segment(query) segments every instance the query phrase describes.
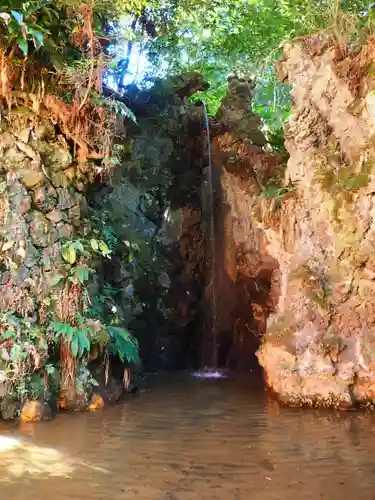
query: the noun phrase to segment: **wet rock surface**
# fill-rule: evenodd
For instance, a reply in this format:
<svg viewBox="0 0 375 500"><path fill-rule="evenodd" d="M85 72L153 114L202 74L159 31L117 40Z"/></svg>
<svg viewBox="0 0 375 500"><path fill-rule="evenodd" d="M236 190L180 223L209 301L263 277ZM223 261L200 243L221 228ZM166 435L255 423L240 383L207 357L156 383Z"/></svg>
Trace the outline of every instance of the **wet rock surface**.
<svg viewBox="0 0 375 500"><path fill-rule="evenodd" d="M120 291L115 296L115 306L124 323L136 336L140 343L141 358L146 370L181 369L191 366L197 366L201 333L200 324L203 271L205 255L202 243L201 182L207 147L203 136L204 124L203 107L190 105L186 99L194 91L205 86L200 76L194 73L178 78L172 78L165 82L157 82L151 91L141 91L134 88L128 90L137 115L138 126L128 129L128 139L124 144L124 163L112 173L111 183L98 185L90 197L91 210L108 214L107 224L118 236L120 242L131 240L142 248L142 268L135 259L134 268L129 267L128 247L120 243L110 261L106 262L102 273L100 287L108 287ZM139 305L134 309L129 308L129 296ZM78 219L69 211L71 224Z"/></svg>
<svg viewBox="0 0 375 500"><path fill-rule="evenodd" d="M219 127L212 140L212 166L214 201L214 238L215 256L206 266L207 284L214 277L215 294L208 288L208 308L214 311L214 319L216 338L212 338L212 325L207 327L206 355L207 365L212 359L213 342L217 344L219 365L235 370L247 371L258 368L255 355L260 339L266 330L267 317L276 307L279 294L279 262L269 253L265 228L258 222L262 209L261 192L271 178L284 174L281 158L265 149L266 139L259 129L259 118L252 112L252 82L232 76L228 83L228 92L222 103L217 116ZM212 241L212 232L208 231L208 246ZM207 206L205 218L209 220L209 210ZM207 190L205 198L210 195Z"/></svg>

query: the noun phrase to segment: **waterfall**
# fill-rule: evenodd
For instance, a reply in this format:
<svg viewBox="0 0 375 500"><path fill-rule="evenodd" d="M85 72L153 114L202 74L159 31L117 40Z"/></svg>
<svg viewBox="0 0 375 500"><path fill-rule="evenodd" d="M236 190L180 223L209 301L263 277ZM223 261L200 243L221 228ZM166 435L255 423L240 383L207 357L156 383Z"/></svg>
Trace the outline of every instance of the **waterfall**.
<svg viewBox="0 0 375 500"><path fill-rule="evenodd" d="M207 139L208 165L206 169L206 182L208 186L208 204L207 208L209 223L208 236L210 252L210 280L207 287L208 291L208 297L210 306L211 318L211 335L212 349L211 368L217 368L218 362L217 329L217 306L218 302L217 297L217 285L216 252L215 223L215 201L213 183L212 161L210 131L208 115L206 102L202 100Z"/></svg>

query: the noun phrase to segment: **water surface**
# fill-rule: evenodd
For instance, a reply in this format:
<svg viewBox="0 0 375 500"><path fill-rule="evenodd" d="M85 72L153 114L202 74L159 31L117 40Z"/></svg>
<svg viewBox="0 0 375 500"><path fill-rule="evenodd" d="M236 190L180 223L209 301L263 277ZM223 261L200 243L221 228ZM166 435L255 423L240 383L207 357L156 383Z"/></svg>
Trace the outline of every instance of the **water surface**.
<svg viewBox="0 0 375 500"><path fill-rule="evenodd" d="M198 380L191 376L154 376L149 382L150 391L128 399L124 404L98 413L64 414L51 422L21 427L11 424L1 424L0 433L8 439L0 441L0 497L9 500L76 500L121 500L125 499L166 500L290 500L297 496L302 500L341 500L347 498L362 500L375 500L375 416L361 413L331 413L326 411L283 409L267 397L260 386L251 380L218 379Z"/></svg>

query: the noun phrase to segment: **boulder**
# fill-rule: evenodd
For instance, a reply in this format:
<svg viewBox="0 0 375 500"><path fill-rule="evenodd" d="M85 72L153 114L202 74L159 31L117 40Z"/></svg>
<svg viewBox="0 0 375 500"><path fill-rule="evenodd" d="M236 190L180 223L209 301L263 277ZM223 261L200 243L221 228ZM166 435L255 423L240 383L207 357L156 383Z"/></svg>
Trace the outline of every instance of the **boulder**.
<svg viewBox="0 0 375 500"><path fill-rule="evenodd" d="M286 131L286 147L290 154L285 176L295 193L278 201L280 210L273 214L273 227L266 222L263 209L260 225L268 237L263 245L278 263L280 272L277 300L273 302L273 315L258 352L259 361L264 369L267 382L283 401L301 404L340 407L372 404L375 396L375 300L374 263L375 235L373 185L375 149L373 139L375 122L373 114L362 108L355 111L360 91L373 92L374 82L368 73L342 69L364 66L371 61L370 50L373 40L369 40L359 56L347 55L346 59L338 64L332 42L325 34L296 40L285 46L279 65L280 75L292 85L293 105ZM290 351L291 342L296 347Z"/></svg>
<svg viewBox="0 0 375 500"><path fill-rule="evenodd" d="M88 411L95 411L103 409L105 405L104 400L99 394L94 393L92 396L90 406L89 404Z"/></svg>
<svg viewBox="0 0 375 500"><path fill-rule="evenodd" d="M35 400L27 400L24 404L21 410L20 417L21 422L25 422L29 423L52 419L52 412L50 407L47 402L42 402Z"/></svg>
<svg viewBox="0 0 375 500"><path fill-rule="evenodd" d="M66 169L71 165L73 160L70 151L64 146L57 142L54 143L43 141L39 143L39 150L42 157L45 165L50 171L55 172Z"/></svg>
<svg viewBox="0 0 375 500"><path fill-rule="evenodd" d="M66 219L66 217L64 213L59 209L55 209L50 212L46 214L46 218L54 224L56 224Z"/></svg>

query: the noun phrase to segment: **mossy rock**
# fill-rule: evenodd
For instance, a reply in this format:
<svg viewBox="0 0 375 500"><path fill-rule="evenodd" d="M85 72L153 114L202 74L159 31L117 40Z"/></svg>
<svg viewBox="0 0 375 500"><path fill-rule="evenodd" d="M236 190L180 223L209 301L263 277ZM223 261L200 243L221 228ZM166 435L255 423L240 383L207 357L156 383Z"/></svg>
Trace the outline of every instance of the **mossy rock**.
<svg viewBox="0 0 375 500"><path fill-rule="evenodd" d="M70 182L68 178L65 174L65 173L61 171L56 171L58 172L51 172L51 181L54 187L57 188L68 188L70 184Z"/></svg>
<svg viewBox="0 0 375 500"><path fill-rule="evenodd" d="M4 420L13 420L17 418L18 417L21 406L19 402L8 396L6 396L1 402L1 418Z"/></svg>
<svg viewBox="0 0 375 500"><path fill-rule="evenodd" d="M38 250L35 247L30 241L28 241L27 246L27 250L26 257L24 263L24 265L30 269L36 265L38 263L40 255Z"/></svg>
<svg viewBox="0 0 375 500"><path fill-rule="evenodd" d="M42 170L38 170L29 168L31 169L24 169L20 171L20 179L23 185L28 189L32 189L43 183L44 177Z"/></svg>
<svg viewBox="0 0 375 500"><path fill-rule="evenodd" d="M75 191L73 189L65 188L59 188L57 189L58 197L58 206L60 210L66 210L70 209L76 205L78 203Z"/></svg>
<svg viewBox="0 0 375 500"><path fill-rule="evenodd" d="M29 224L30 234L33 244L37 247L47 247L53 244L58 239L58 235L56 231L50 221L45 217L43 213L36 211L32 211L29 215Z"/></svg>
<svg viewBox="0 0 375 500"><path fill-rule="evenodd" d="M56 172L63 170L71 166L73 159L70 151L61 146L59 143L49 143L44 141L40 141L38 149L46 167L48 167L51 171Z"/></svg>
<svg viewBox="0 0 375 500"><path fill-rule="evenodd" d="M32 196L33 202L37 209L44 213L50 212L56 207L57 203L57 193L53 186L40 186L34 191Z"/></svg>

